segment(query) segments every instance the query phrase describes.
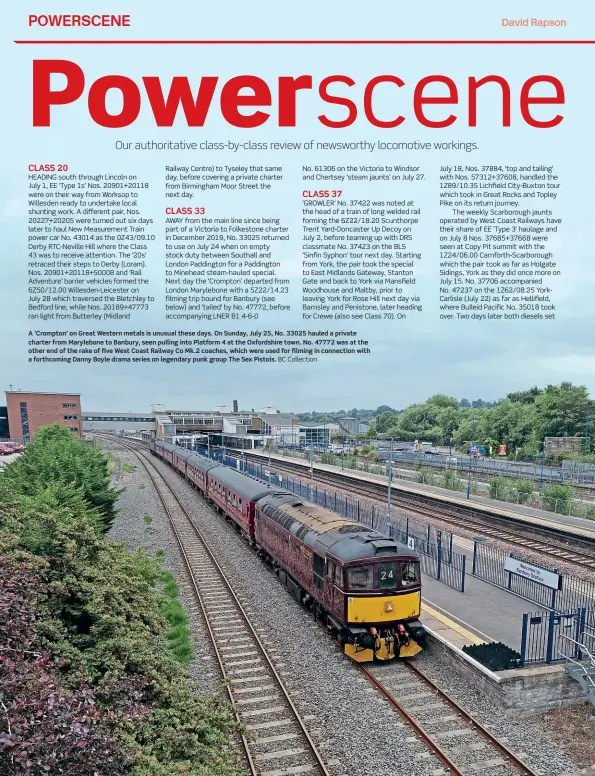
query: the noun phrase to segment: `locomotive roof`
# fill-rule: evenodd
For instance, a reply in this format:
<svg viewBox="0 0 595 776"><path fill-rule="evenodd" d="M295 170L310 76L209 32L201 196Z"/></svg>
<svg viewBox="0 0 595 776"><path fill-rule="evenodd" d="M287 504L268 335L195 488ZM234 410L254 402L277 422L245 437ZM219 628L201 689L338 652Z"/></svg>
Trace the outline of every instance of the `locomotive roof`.
<svg viewBox="0 0 595 776"><path fill-rule="evenodd" d="M238 471L219 464L216 471L213 470L209 471L209 477L223 484L243 498L253 501L258 500L272 492L266 485Z"/></svg>
<svg viewBox="0 0 595 776"><path fill-rule="evenodd" d="M280 524L320 555L324 556L329 552L338 559L346 562L388 555L403 555L417 557L417 553L392 539L354 521L347 520L338 514L314 504L300 501L296 496L291 495L282 497L273 494L259 501L259 506L267 516Z"/></svg>

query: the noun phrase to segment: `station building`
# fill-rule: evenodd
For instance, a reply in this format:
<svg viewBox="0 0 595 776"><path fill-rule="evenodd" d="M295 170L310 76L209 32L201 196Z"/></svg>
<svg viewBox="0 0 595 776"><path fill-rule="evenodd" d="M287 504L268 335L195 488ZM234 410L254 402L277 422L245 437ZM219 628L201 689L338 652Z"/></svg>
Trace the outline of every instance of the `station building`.
<svg viewBox="0 0 595 776"><path fill-rule="evenodd" d="M34 437L38 428L57 422L66 426L81 439L83 430L80 394L12 391L6 391L8 424L10 439L28 441Z"/></svg>
<svg viewBox="0 0 595 776"><path fill-rule="evenodd" d="M155 417L155 437L194 449L199 446L221 446L238 449L253 449L267 445L268 441L278 442L282 439L291 437L299 443L300 428L298 418L291 413L283 413L272 407L247 411L239 410L237 399L230 405L219 405L213 410L182 410L168 409L163 405L153 405L152 409ZM147 438L146 432L142 437Z"/></svg>

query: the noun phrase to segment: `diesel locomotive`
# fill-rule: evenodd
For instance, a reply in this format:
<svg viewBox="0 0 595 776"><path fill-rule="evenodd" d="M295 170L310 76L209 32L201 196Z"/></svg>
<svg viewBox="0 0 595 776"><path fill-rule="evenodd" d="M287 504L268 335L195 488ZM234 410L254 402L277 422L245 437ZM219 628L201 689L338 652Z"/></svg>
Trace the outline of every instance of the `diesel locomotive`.
<svg viewBox="0 0 595 776"><path fill-rule="evenodd" d="M411 657L420 651L426 634L419 619L421 603L421 585L419 557L416 552L390 538L336 513L305 501L286 490L268 487L251 476L174 445L155 440L151 444L152 453L166 462L179 473L246 538L259 555L274 569L281 583L298 602L314 611L343 646L344 652L357 662L385 661L400 657Z"/></svg>

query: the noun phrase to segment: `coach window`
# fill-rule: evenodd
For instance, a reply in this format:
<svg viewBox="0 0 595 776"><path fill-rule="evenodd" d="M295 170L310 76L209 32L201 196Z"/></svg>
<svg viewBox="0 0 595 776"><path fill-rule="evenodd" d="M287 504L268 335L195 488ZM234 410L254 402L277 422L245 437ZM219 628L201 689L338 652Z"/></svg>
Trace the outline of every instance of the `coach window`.
<svg viewBox="0 0 595 776"><path fill-rule="evenodd" d="M367 566L357 566L348 569L348 580L350 589L373 589L374 585L374 581L373 566L369 565Z"/></svg>

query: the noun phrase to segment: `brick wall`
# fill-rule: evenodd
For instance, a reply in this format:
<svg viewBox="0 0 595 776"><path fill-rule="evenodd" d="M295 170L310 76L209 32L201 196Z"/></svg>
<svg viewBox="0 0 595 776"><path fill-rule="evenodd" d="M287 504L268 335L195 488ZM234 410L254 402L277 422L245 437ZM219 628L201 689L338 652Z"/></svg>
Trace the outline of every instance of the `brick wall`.
<svg viewBox="0 0 595 776"><path fill-rule="evenodd" d="M11 439L19 439L24 436L21 419L21 403L26 402L29 425L29 436L32 438L39 427L57 422L72 428L79 438L82 438L82 421L80 395L41 393L9 392L7 396L8 419ZM65 419L72 415L74 419Z"/></svg>
<svg viewBox="0 0 595 776"><path fill-rule="evenodd" d="M543 713L555 708L570 706L585 701L585 694L579 684L568 676L561 664L535 666L496 672L491 671L437 635L428 630L430 651L460 675L463 680L512 715Z"/></svg>

